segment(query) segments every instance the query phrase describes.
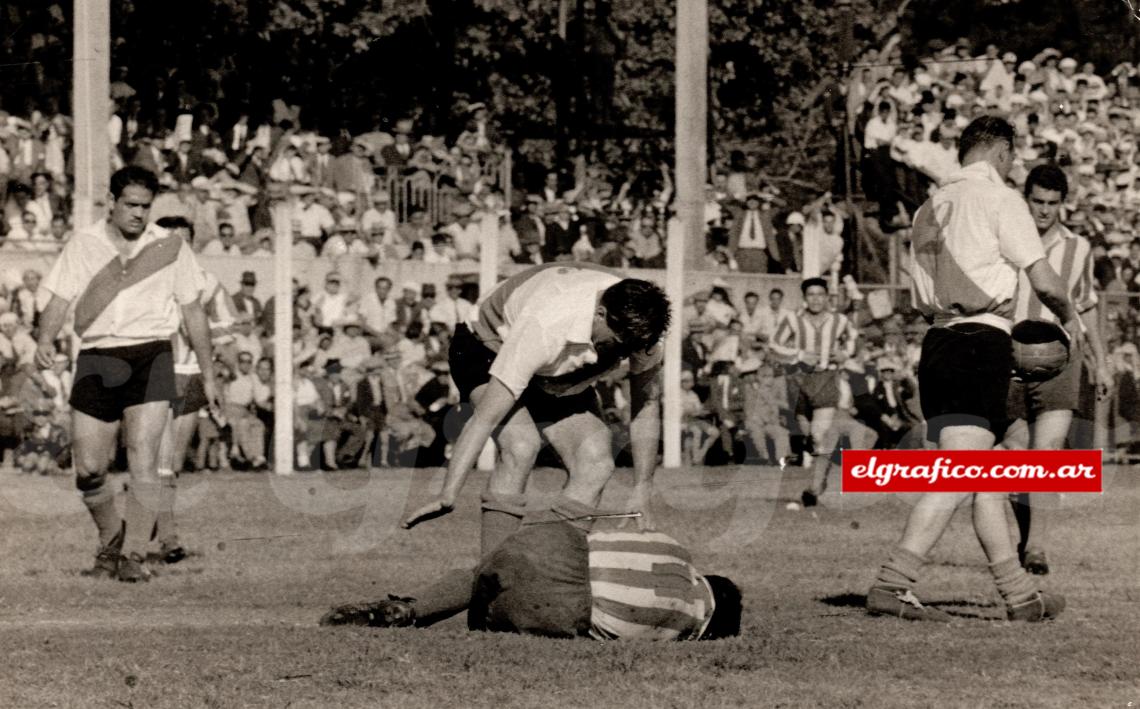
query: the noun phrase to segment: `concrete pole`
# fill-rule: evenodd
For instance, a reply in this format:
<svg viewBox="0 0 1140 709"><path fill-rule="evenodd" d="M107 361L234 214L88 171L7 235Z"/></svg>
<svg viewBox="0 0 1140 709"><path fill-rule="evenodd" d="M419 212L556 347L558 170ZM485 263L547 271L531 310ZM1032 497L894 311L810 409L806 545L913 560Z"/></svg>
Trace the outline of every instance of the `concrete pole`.
<svg viewBox="0 0 1140 709"><path fill-rule="evenodd" d="M106 215L109 189L111 147L109 143L110 97L110 0L74 0L74 38L73 89L75 190L73 223L77 230L88 226Z"/></svg>
<svg viewBox="0 0 1140 709"><path fill-rule="evenodd" d="M666 282L668 294L674 305L673 325L666 339L666 357L664 375L664 408L663 412L664 466L672 469L681 465L680 351L684 324L681 318L681 307L684 297L684 272L702 269L706 254L704 228L704 195L707 176L707 142L708 13L707 0L680 0L677 4L676 40L675 159L676 219L671 221L667 242Z"/></svg>
<svg viewBox="0 0 1140 709"><path fill-rule="evenodd" d="M292 248L293 240L291 231L287 226L278 229L274 251L273 289L274 311L274 472L279 475L291 475L294 471L294 422L293 389L294 385L293 348L293 302L292 283L293 259Z"/></svg>

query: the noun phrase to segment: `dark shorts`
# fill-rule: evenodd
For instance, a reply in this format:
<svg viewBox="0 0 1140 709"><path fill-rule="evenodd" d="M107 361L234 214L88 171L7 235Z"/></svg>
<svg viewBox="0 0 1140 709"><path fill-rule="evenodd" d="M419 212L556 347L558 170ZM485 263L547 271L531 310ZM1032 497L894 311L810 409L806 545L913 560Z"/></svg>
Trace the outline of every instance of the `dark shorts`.
<svg viewBox="0 0 1140 709"><path fill-rule="evenodd" d="M1074 347L1071 352L1069 363L1062 372L1055 377L1046 381L1029 383L1011 382L1007 404L1007 415L1010 421L1021 419L1033 422L1040 414L1050 411L1078 410L1080 406L1080 397L1082 385L1083 359L1081 351Z"/></svg>
<svg viewBox="0 0 1140 709"><path fill-rule="evenodd" d="M1000 441L1009 423L1006 408L1013 366L1012 347L1010 335L999 328L977 323L968 323L949 327L932 327L924 337L918 373L922 412L927 424L927 439L937 442L942 429L949 426L976 426L990 430Z"/></svg>
<svg viewBox="0 0 1140 709"><path fill-rule="evenodd" d="M793 397L795 414L809 417L814 410L837 407L839 403L839 395L838 372L831 370L825 371L801 371L790 376L790 385Z"/></svg>
<svg viewBox="0 0 1140 709"><path fill-rule="evenodd" d="M202 375L198 373L189 375L175 374L175 381L177 398L170 403L174 416L178 417L194 413L206 407L208 402L205 394Z"/></svg>
<svg viewBox="0 0 1140 709"><path fill-rule="evenodd" d="M177 399L171 343L168 339L131 346L82 350L77 357L75 378L69 403L76 410L106 422L118 422L127 408L150 402L169 402Z"/></svg>
<svg viewBox="0 0 1140 709"><path fill-rule="evenodd" d="M497 355L489 348L464 324L459 324L450 343L449 362L452 377L464 403L470 403L471 394L476 388L490 381L490 368ZM602 414L597 392L592 385L578 394L556 396L548 393L532 384L523 393L519 400L519 405L526 409L540 430L580 413L590 413L602 420Z"/></svg>
<svg viewBox="0 0 1140 709"><path fill-rule="evenodd" d="M497 632L512 632L551 637L583 637L588 635L591 627L592 600L589 576L589 549L586 533L567 522L557 521L549 512L547 520L537 520L532 512L521 527L481 561L476 570L472 598L468 612L469 629ZM539 522L528 524L527 519Z"/></svg>

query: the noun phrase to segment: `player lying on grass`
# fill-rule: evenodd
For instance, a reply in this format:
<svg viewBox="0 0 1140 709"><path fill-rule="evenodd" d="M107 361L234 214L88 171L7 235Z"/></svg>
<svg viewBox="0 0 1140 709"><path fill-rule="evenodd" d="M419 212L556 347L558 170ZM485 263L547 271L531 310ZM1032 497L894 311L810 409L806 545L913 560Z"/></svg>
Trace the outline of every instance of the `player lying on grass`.
<svg viewBox="0 0 1140 709"><path fill-rule="evenodd" d="M639 526L648 527L649 500L660 435L660 396L661 340L669 324L669 301L662 290L650 282L622 278L613 271L592 265L561 263L530 268L503 282L485 298L472 325L458 325L448 353L452 375L463 401L473 404L474 412L455 444L441 493L406 519L405 529L450 511L484 444L494 435L501 455L482 496L481 556L486 556L517 528L525 512L526 483L545 439L566 464L569 477L562 496L575 503L594 508L614 470L611 433L602 416L594 383L629 360L631 411L630 431L635 480L632 508L641 514ZM471 569L461 569L445 575L439 582L415 595L419 618L447 617L466 609L471 589Z"/></svg>
<svg viewBox="0 0 1140 709"><path fill-rule="evenodd" d="M511 632L549 637L590 637L601 640L709 640L739 635L742 604L740 589L727 578L697 573L687 550L666 534L652 531L591 531L595 520L607 516L588 506L563 498L551 508L529 512L518 529L482 560L475 572L467 625L473 630ZM332 609L320 622L324 625L363 625L379 627L426 626L435 621L417 616L414 599L391 597L386 600Z"/></svg>

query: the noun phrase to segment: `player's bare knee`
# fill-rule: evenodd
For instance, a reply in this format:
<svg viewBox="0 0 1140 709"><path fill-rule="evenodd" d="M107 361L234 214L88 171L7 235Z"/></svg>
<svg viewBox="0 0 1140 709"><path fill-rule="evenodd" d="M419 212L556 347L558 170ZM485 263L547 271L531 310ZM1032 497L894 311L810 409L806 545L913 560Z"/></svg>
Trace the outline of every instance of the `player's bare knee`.
<svg viewBox="0 0 1140 709"><path fill-rule="evenodd" d="M592 436L584 441L576 452L575 461L570 470L570 482L597 489L599 494L612 475L615 468L611 444L611 438L607 431L605 435Z"/></svg>
<svg viewBox="0 0 1140 709"><path fill-rule="evenodd" d="M498 443L504 464L515 469L524 469L529 470L533 466L541 448L542 442L537 433L530 435L513 431L500 436Z"/></svg>

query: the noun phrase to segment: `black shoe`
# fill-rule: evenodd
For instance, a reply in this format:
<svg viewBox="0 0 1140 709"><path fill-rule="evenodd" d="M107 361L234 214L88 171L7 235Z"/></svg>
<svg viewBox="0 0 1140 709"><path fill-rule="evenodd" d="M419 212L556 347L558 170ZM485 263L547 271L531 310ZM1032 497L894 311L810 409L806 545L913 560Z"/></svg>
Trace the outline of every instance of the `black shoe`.
<svg viewBox="0 0 1140 709"><path fill-rule="evenodd" d="M951 616L943 611L923 604L919 600L910 589L879 587L873 587L867 592L866 607L869 614L893 616L907 620L917 620L935 622L950 622Z"/></svg>
<svg viewBox="0 0 1140 709"><path fill-rule="evenodd" d="M802 504L805 508L810 507L815 507L818 503L818 499L816 494L810 490L804 490L801 495Z"/></svg>
<svg viewBox="0 0 1140 709"><path fill-rule="evenodd" d="M158 552L149 552L146 557L146 562L150 564L161 564L170 565L178 563L195 554L185 549L182 545L177 543L171 544L164 543Z"/></svg>
<svg viewBox="0 0 1140 709"><path fill-rule="evenodd" d="M385 600L338 606L326 613L320 620L320 625L325 626L350 625L377 627L407 627L413 625L415 620L414 599L391 595Z"/></svg>
<svg viewBox="0 0 1140 709"><path fill-rule="evenodd" d="M105 547L98 552L93 567L89 570L82 573L84 575L100 579L115 579L117 575L121 553L117 548Z"/></svg>
<svg viewBox="0 0 1140 709"><path fill-rule="evenodd" d="M1011 621L1040 622L1054 619L1062 612L1066 604L1064 597L1058 594L1039 592L1028 601L1019 604L1007 606L1007 618Z"/></svg>
<svg viewBox="0 0 1140 709"><path fill-rule="evenodd" d="M1033 550L1024 554L1022 561L1022 565L1028 573L1036 575L1047 575L1050 570L1044 551Z"/></svg>

